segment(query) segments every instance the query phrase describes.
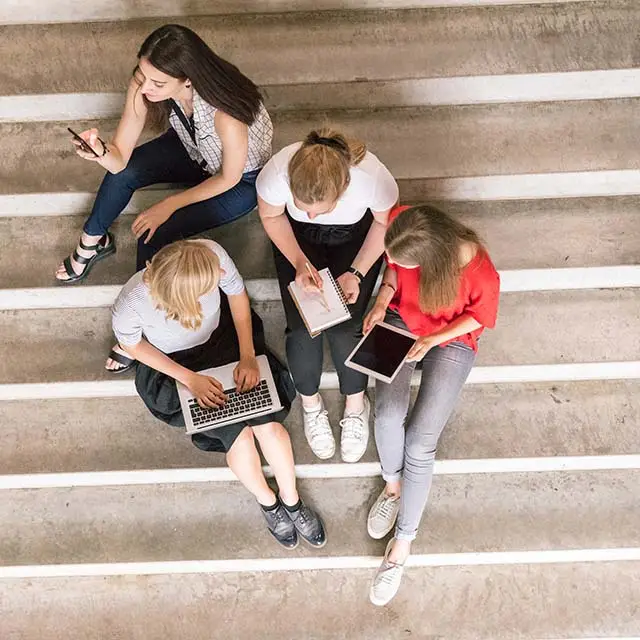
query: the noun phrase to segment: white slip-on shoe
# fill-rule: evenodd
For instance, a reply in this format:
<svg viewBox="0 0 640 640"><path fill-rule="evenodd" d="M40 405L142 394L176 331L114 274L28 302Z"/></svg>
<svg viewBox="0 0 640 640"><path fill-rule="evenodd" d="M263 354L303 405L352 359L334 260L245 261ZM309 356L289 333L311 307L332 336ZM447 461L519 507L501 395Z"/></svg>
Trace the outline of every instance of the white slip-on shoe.
<svg viewBox="0 0 640 640"><path fill-rule="evenodd" d="M332 457L335 453L335 440L328 417L328 413L325 409L322 399L318 410L308 411L303 408L303 414L304 432L310 447L315 455L319 458L324 460Z"/></svg>
<svg viewBox="0 0 640 640"><path fill-rule="evenodd" d="M384 488L369 511L367 525L368 533L372 538L377 539L383 538L393 529L398 515L400 504L400 497L387 495Z"/></svg>
<svg viewBox="0 0 640 640"><path fill-rule="evenodd" d="M400 585L404 568L404 564L389 562L388 557L395 538L388 543L382 563L375 576L370 589L370 601L377 606L383 606L389 603L397 593Z"/></svg>
<svg viewBox="0 0 640 640"><path fill-rule="evenodd" d="M354 463L359 461L366 451L368 445L369 437L370 402L365 393L364 400L364 408L359 414L345 413L340 423L342 429L341 438L341 457L344 462L350 463Z"/></svg>

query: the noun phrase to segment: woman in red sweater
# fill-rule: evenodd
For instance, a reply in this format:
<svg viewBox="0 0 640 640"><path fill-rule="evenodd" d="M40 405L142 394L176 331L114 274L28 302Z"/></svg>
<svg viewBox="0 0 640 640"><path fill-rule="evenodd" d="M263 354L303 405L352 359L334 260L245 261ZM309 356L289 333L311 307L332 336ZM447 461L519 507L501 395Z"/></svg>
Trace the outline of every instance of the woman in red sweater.
<svg viewBox="0 0 640 640"><path fill-rule="evenodd" d="M479 337L485 327L495 326L499 295L499 275L475 232L433 206L399 207L390 216L391 223L385 235L387 265L376 302L364 322L365 332L381 320L420 336L392 384L377 381L376 386L375 437L386 486L370 510L367 529L373 538L384 538L396 524L395 536L389 543L381 566L372 584L370 597L373 604L384 605L393 598L399 587L405 562L428 499L437 444L475 360ZM418 361L422 361L422 375L416 401L409 412L411 378Z"/></svg>

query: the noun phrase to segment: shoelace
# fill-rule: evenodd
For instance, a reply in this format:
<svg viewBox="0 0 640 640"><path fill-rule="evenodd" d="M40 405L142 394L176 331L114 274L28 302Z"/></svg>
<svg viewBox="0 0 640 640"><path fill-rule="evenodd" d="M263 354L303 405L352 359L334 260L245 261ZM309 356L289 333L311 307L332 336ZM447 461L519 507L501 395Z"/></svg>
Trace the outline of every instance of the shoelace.
<svg viewBox="0 0 640 640"><path fill-rule="evenodd" d="M395 502L399 499L389 496L385 496L385 497L376 510L375 516L381 516L386 519L390 516L394 507Z"/></svg>
<svg viewBox="0 0 640 640"><path fill-rule="evenodd" d="M330 427L328 419L328 410L322 410L316 415L314 420L310 423L308 428L309 436L313 439L320 437L326 437Z"/></svg>
<svg viewBox="0 0 640 640"><path fill-rule="evenodd" d="M394 581L399 569L403 566L398 564L390 562L385 560L386 566L382 569L378 575L378 582L387 585L391 585Z"/></svg>
<svg viewBox="0 0 640 640"><path fill-rule="evenodd" d="M364 422L361 416L353 416L349 415L341 420L340 423L342 430L343 437L347 439L360 440L364 434Z"/></svg>

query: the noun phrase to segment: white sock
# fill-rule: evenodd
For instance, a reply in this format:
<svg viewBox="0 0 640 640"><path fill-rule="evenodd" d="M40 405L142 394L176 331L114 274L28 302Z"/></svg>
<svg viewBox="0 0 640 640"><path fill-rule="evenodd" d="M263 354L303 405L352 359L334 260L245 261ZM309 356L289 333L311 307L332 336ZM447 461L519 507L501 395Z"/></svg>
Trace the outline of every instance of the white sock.
<svg viewBox="0 0 640 640"><path fill-rule="evenodd" d="M320 397L320 399L317 404L317 405L310 407L305 407L303 403L303 409L305 413L317 413L321 411L323 407L322 399Z"/></svg>

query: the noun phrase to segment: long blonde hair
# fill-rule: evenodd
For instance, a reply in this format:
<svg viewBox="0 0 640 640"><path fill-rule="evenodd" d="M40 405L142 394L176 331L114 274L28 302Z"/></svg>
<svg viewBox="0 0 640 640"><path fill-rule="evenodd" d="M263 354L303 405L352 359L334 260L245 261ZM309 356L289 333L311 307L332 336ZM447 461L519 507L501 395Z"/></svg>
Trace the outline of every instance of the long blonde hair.
<svg viewBox="0 0 640 640"><path fill-rule="evenodd" d="M425 313L434 313L442 309L450 307L455 301L459 291L461 272L460 250L463 243L467 242L474 243L482 250L482 243L476 232L462 224L444 212L430 205L419 205L406 210L399 214L388 227L385 236L385 250L392 261L408 265L420 265L419 308Z"/></svg>
<svg viewBox="0 0 640 640"><path fill-rule="evenodd" d="M187 329L196 330L202 325L203 313L199 298L212 290L218 285L220 277L220 266L218 256L202 242L181 240L162 248L152 259L143 277L144 283L148 286L157 309L165 311L167 319L176 320Z"/></svg>
<svg viewBox="0 0 640 640"><path fill-rule="evenodd" d="M308 134L300 147L290 159L288 167L289 182L293 196L302 203L311 204L318 202L336 202L348 187L350 179L350 169L361 162L366 153L366 145L358 140L350 139L330 127L323 127Z"/></svg>

